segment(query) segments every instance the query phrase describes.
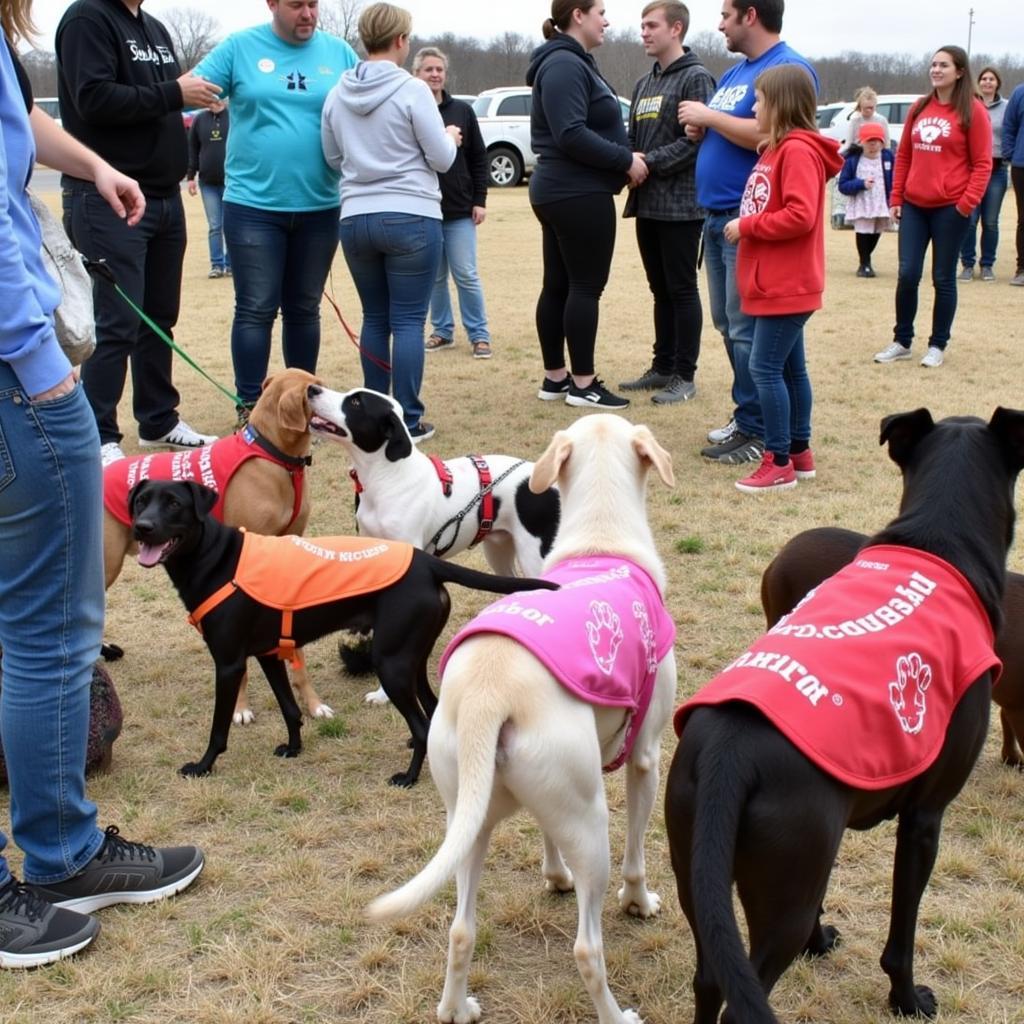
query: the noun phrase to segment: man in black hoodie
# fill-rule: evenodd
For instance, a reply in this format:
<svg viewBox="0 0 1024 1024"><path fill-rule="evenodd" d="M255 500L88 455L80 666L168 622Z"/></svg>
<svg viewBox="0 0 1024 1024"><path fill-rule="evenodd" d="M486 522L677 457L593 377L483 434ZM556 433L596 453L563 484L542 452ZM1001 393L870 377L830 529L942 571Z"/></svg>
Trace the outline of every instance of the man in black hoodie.
<svg viewBox="0 0 1024 1024"><path fill-rule="evenodd" d="M210 106L220 89L191 74L182 74L168 32L161 22L141 12L142 0L75 0L63 15L57 29L58 94L64 129L124 173L138 180L147 201L143 219L131 230L112 211L90 182L62 175L65 229L78 249L89 259L104 259L122 290L168 334L178 318L186 230L179 185L187 166L186 134L180 112L186 107ZM83 366L82 381L97 420L104 464L123 456L116 412L131 359L134 410L141 447L193 449L216 439L193 431L177 414L179 395L172 382L172 351L117 294L111 283L100 279L93 285L98 349Z"/></svg>
<svg viewBox="0 0 1024 1024"><path fill-rule="evenodd" d="M704 214L696 199L695 165L699 143L688 140L677 118L678 103L686 99L706 103L715 91L715 80L692 51L682 44L690 21L687 7L677 0L653 0L642 11L641 34L646 54L656 60L652 70L637 82L632 99L629 126L630 149L642 153L650 173L646 181L628 194L624 217L636 217L637 242L654 301L654 348L652 365L636 379L619 384L626 391L651 390L654 404L669 404L691 400L696 394L694 379L700 347L702 310L698 287L698 257Z"/></svg>

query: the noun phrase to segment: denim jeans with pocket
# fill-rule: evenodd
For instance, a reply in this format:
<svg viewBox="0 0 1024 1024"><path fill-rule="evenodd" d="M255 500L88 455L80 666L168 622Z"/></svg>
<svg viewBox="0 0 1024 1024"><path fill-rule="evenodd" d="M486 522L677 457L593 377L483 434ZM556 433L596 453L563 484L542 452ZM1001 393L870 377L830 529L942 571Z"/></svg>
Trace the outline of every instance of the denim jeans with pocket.
<svg viewBox="0 0 1024 1024"><path fill-rule="evenodd" d="M340 220L341 247L361 301L363 317L360 344L365 388L392 394L402 407L406 425L411 428L419 423L425 409L419 396L424 366L424 328L443 243L441 219L411 214L383 212L357 215Z"/></svg>
<svg viewBox="0 0 1024 1024"><path fill-rule="evenodd" d="M448 283L449 272L455 283L461 320L470 342L491 341L486 313L482 286L477 269L477 244L476 227L471 216L442 221L443 248L431 297L430 312L433 333L448 340L454 337L455 322Z"/></svg>
<svg viewBox="0 0 1024 1024"><path fill-rule="evenodd" d="M980 204L971 214L968 227L961 250L961 261L965 267L971 268L975 265L977 250L977 228L980 220L981 226L981 251L980 266L984 268L994 268L999 238L999 220L1001 208L1009 182L1008 162L1001 162L993 171Z"/></svg>
<svg viewBox="0 0 1024 1024"><path fill-rule="evenodd" d="M763 416L765 450L780 455L788 455L793 440L809 441L812 401L812 392L806 365L804 341L804 326L813 314L808 313L754 317L754 334L749 368L756 387Z"/></svg>

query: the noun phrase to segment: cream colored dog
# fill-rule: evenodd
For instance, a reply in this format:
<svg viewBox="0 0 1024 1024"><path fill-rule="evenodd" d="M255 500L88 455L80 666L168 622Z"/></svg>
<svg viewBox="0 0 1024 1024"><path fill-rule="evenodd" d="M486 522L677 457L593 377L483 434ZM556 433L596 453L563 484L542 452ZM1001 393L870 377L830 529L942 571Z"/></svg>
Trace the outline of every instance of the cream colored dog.
<svg viewBox="0 0 1024 1024"><path fill-rule="evenodd" d="M486 631L464 639L447 661L428 739L429 768L447 807L448 830L441 847L424 869L403 887L371 903L369 915L378 921L408 914L432 896L455 873L459 903L451 928L446 984L436 1012L440 1021L466 1024L480 1019L480 1006L466 991L475 934L475 899L490 835L496 824L523 806L535 816L544 834L543 874L548 890L576 890L579 914L574 956L602 1024L637 1024L641 1018L632 1010L622 1011L607 986L601 927L602 905L610 874L607 807L601 770L622 750L632 716L626 709L588 704L560 683L536 656L509 637ZM570 559L620 557L640 567L663 598L666 578L646 517L645 496L647 472L652 465L666 485L674 486L670 457L647 428L613 415L593 413L556 435L531 474L530 486L536 493L557 483L562 496L562 519L554 549L545 561L545 571ZM619 905L627 913L646 918L659 912L661 899L646 887L644 836L658 788L660 741L675 700L676 667L671 645L660 661L651 658L648 644L647 672L655 672L650 704L627 761L628 828Z"/></svg>

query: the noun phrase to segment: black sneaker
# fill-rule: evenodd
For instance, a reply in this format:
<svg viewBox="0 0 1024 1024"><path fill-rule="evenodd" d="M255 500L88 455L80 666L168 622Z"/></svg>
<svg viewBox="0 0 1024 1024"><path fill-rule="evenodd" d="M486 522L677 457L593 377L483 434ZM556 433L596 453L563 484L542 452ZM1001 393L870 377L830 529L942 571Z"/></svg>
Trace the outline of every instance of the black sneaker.
<svg viewBox="0 0 1024 1024"><path fill-rule="evenodd" d="M701 450L701 455L707 459L729 465L760 461L764 453L764 444L761 439L748 435L737 429L728 440L718 444L714 444Z"/></svg>
<svg viewBox="0 0 1024 1024"><path fill-rule="evenodd" d="M433 437L435 433L435 429L434 425L422 420L414 427L408 428L410 436L414 444L418 444L422 441L428 440Z"/></svg>
<svg viewBox="0 0 1024 1024"><path fill-rule="evenodd" d="M545 377L537 394L538 398L545 401L560 400L564 400L571 387L571 377L568 375L558 382Z"/></svg>
<svg viewBox="0 0 1024 1024"><path fill-rule="evenodd" d="M638 378L618 384L621 390L632 391L650 390L655 391L663 389L671 383L674 376L670 373L662 373L656 370L653 364L638 377Z"/></svg>
<svg viewBox="0 0 1024 1024"><path fill-rule="evenodd" d="M203 851L193 846L156 848L123 840L116 825L106 828L106 838L98 853L83 870L71 878L61 882L32 886L43 899L57 906L88 913L116 904L137 904L154 902L182 891L190 885L204 868Z"/></svg>
<svg viewBox="0 0 1024 1024"><path fill-rule="evenodd" d="M30 886L11 878L0 890L0 968L27 968L48 964L72 955L91 943L100 930L100 922L84 914L58 907L43 898Z"/></svg>
<svg viewBox="0 0 1024 1024"><path fill-rule="evenodd" d="M590 385L584 388L578 388L573 384L569 387L565 397L565 403L571 406L617 409L625 408L630 404L629 400L616 395L608 390L601 379L595 377Z"/></svg>

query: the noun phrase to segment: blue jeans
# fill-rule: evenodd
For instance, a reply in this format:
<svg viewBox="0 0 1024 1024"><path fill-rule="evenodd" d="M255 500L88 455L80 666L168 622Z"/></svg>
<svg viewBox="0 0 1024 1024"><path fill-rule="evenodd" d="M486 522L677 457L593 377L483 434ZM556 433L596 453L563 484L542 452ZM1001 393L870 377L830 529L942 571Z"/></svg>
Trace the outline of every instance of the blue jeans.
<svg viewBox="0 0 1024 1024"><path fill-rule="evenodd" d="M365 214L344 218L339 226L342 249L361 302L363 319L360 341L364 386L385 394L391 392L402 407L407 427L414 428L425 411L419 395L424 369L424 329L430 298L443 245L441 220L398 212Z"/></svg>
<svg viewBox="0 0 1024 1024"><path fill-rule="evenodd" d="M276 212L225 201L224 206L224 234L231 256L235 295L235 307L231 341L236 391L244 402L256 402L269 367L272 328L280 308L282 319L282 345L284 365L316 373L320 342L320 306L323 289L337 248L338 208L300 212Z"/></svg>
<svg viewBox="0 0 1024 1024"><path fill-rule="evenodd" d="M211 267L229 271L231 266L230 259L223 233L223 200L224 186L204 184L200 181L199 189L209 229L208 241Z"/></svg>
<svg viewBox="0 0 1024 1024"><path fill-rule="evenodd" d="M722 334L733 371L732 399L734 404L734 418L739 429L749 436L763 438L764 425L757 391L749 367L754 330L754 319L742 312L736 277L737 246L726 241L723 232L725 224L738 215L738 210L724 213L709 213L704 224L704 257L708 283L710 311L715 328Z"/></svg>
<svg viewBox="0 0 1024 1024"><path fill-rule="evenodd" d="M965 268L972 268L976 261L977 224L981 221L981 267L994 267L999 237L999 219L1001 207L1008 185L1008 162L1002 162L993 171L980 204L971 214L969 225L961 250L961 260Z"/></svg>
<svg viewBox="0 0 1024 1024"><path fill-rule="evenodd" d="M778 455L788 455L793 440L809 441L812 400L812 391L806 367L804 340L804 327L812 314L808 313L774 316L759 316L754 319L754 335L749 368L757 389L764 420L764 438L766 450Z"/></svg>
<svg viewBox="0 0 1024 1024"><path fill-rule="evenodd" d="M914 325L918 304L918 290L923 271L925 253L930 242L932 246L932 280L935 294L929 346L944 350L948 343L957 306L957 289L956 280L957 258L970 219L959 214L954 205L924 209L904 200L902 207L898 240L898 279L896 293L896 324L894 328L894 340L910 349L914 335Z"/></svg>
<svg viewBox="0 0 1024 1024"><path fill-rule="evenodd" d="M448 286L449 269L456 286L461 319L470 341L490 341L482 287L477 270L477 251L476 226L470 216L442 222L443 248L430 301L430 311L433 333L450 340L454 335L454 317Z"/></svg>
<svg viewBox="0 0 1024 1024"><path fill-rule="evenodd" d="M60 881L76 873L92 859L104 839L96 824L96 807L85 796L85 769L92 667L99 654L104 614L104 579L102 559L102 483L97 426L82 386L52 401L31 404L9 365L0 361L0 638L3 671L0 726L8 774L13 839L24 853L24 878L37 884ZM10 876L6 861L0 856L0 885ZM0 833L0 850L8 839Z"/></svg>

